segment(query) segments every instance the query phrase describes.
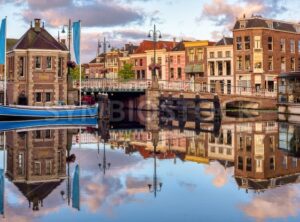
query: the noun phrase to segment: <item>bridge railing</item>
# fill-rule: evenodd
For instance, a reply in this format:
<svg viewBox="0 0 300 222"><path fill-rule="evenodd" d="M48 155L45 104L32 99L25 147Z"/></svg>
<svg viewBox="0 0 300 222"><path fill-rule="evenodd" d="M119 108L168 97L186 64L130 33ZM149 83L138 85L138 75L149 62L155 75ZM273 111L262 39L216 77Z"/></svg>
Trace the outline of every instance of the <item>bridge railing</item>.
<svg viewBox="0 0 300 222"><path fill-rule="evenodd" d="M273 89L258 89L253 87L239 86L228 84L219 84L217 88L215 84L211 84L203 83L188 81L174 81L158 80L160 90L171 91L175 91L207 93L212 93L220 95L240 95L249 96L272 97L277 97L277 90ZM152 80L148 79L144 80L136 80L122 81L118 79L86 79L82 81L82 88L87 88L100 90L107 91L129 91L146 90L152 86ZM78 82L74 82L74 87L79 88Z"/></svg>

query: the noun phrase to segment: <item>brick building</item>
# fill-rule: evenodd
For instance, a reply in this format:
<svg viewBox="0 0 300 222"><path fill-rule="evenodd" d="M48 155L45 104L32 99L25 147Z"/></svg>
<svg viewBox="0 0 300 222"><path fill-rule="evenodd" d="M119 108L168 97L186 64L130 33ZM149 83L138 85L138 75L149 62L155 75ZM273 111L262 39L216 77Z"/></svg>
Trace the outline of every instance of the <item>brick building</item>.
<svg viewBox="0 0 300 222"><path fill-rule="evenodd" d="M133 66L133 68L135 72L136 79L152 79L152 72L149 68L149 64L150 65L153 63L154 51L154 46L153 41L145 40L144 40L132 55L130 55ZM172 41L158 41L156 44L156 63L161 65L161 69L155 74L157 75L159 80L166 80L166 52L170 51L177 44Z"/></svg>
<svg viewBox="0 0 300 222"><path fill-rule="evenodd" d="M237 20L233 28L235 72L235 83L240 88L239 90L246 94L250 94L254 92L266 91L271 93L276 89L277 85L276 77L282 72L286 72L295 71L300 69L300 59L299 55L300 51L300 24L263 18L260 16L253 16L248 18L244 17Z"/></svg>
<svg viewBox="0 0 300 222"><path fill-rule="evenodd" d="M187 79L192 81L193 82L197 82L205 84L207 83L207 71L206 73L207 67L207 46L211 46L215 44L216 43L208 41L204 40L206 41L199 41L185 42L186 56L186 62L185 71Z"/></svg>
<svg viewBox="0 0 300 222"><path fill-rule="evenodd" d="M67 148L71 143L73 141L67 138L72 138L66 129L47 129L45 130L39 130L24 132L18 132L12 131L7 133L7 170L6 174L10 181L15 184L27 199L33 210L39 210L39 207L43 206L43 200L58 186L59 186L66 177L66 154Z"/></svg>
<svg viewBox="0 0 300 222"><path fill-rule="evenodd" d="M172 81L175 80L183 80L183 82L186 78L185 69L185 50L184 41L182 41L176 44L176 45L171 51L167 52L166 61L166 80Z"/></svg>
<svg viewBox="0 0 300 222"><path fill-rule="evenodd" d="M207 70L208 86L208 90L213 93L220 92L224 94L232 94L233 92L234 79L233 70L233 38L224 37L213 46L207 46Z"/></svg>
<svg viewBox="0 0 300 222"><path fill-rule="evenodd" d="M44 27L41 28L40 19L35 19L34 23L34 27L32 27L24 34L7 54L7 76L8 104L15 104L42 105L52 105L60 101L66 102L67 98L67 66L68 50L65 45L59 42L48 33Z"/></svg>

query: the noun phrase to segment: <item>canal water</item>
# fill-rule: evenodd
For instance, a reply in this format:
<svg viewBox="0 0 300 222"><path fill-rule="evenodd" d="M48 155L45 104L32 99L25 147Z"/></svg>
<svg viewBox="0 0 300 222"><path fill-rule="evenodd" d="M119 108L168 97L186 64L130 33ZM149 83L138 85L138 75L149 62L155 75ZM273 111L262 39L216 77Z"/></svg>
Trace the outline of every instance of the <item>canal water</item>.
<svg viewBox="0 0 300 222"><path fill-rule="evenodd" d="M1 146L0 165L2 177L1 182L0 206L3 216L0 221L103 221L107 222L142 221L189 221L300 221L300 162L299 158L300 126L277 122L277 113L253 113L224 113L219 127L208 121L201 123L200 131L192 121L181 124L175 118L167 123L151 118L157 114L148 113L110 122L99 123L99 128L68 126L25 128L1 133Z"/></svg>

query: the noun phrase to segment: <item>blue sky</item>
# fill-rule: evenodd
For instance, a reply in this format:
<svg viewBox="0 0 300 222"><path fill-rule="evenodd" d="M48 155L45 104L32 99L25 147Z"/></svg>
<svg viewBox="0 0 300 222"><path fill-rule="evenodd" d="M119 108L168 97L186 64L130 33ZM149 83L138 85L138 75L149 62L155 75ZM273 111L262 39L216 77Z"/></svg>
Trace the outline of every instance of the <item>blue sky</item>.
<svg viewBox="0 0 300 222"><path fill-rule="evenodd" d="M176 36L177 40L184 39L209 39L216 40L223 35L230 35L230 29L233 26L235 18L241 16L245 13L248 17L254 14L258 14L268 17L285 20L296 21L300 21L296 10L300 8L300 1L296 0L213 0L102 0L14 0L0 0L0 10L3 16L8 15L8 37L19 38L28 28L31 20L36 17L42 18L45 22L47 28L55 37L61 28L62 24L67 23L67 19L70 17L74 20L81 19L83 23L83 60L87 61L95 56L96 52L97 39L106 36L110 41L112 46L119 47L123 44L129 42L137 43L146 37L148 32L155 22L163 35L164 39L169 40Z"/></svg>

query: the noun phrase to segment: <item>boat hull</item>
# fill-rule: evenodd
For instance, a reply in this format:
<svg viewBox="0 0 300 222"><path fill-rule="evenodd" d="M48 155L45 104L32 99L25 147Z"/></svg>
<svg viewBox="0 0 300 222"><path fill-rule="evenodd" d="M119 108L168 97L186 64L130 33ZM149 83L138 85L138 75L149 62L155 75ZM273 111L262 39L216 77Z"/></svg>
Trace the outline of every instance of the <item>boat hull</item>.
<svg viewBox="0 0 300 222"><path fill-rule="evenodd" d="M0 117L8 117L29 118L71 118L90 117L94 117L98 116L98 106L82 107L37 107L15 106L17 107L9 106L0 106Z"/></svg>

